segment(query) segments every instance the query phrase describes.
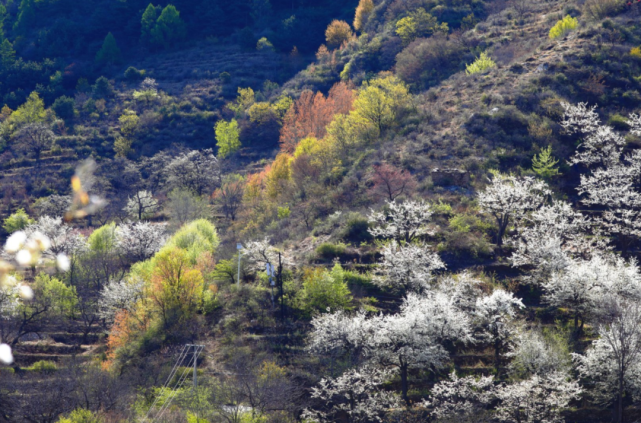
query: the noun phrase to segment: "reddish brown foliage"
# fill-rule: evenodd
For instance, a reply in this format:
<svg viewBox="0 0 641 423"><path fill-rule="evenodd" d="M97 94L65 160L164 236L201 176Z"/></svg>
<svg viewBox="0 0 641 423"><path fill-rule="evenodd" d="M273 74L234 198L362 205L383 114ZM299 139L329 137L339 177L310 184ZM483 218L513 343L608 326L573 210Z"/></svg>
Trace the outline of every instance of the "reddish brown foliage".
<svg viewBox="0 0 641 423"><path fill-rule="evenodd" d="M326 98L321 92L314 93L310 91L304 91L285 116L280 138L281 148L284 152L293 153L298 142L305 137L312 136L322 139L326 133L326 127L336 114L347 114L351 110L354 99L354 92L348 84L341 82L334 85Z"/></svg>
<svg viewBox="0 0 641 423"><path fill-rule="evenodd" d="M390 201L392 201L402 194L408 194L416 189L417 182L413 175L405 170L401 170L393 166L383 162L382 164L374 165L372 169L371 179L373 184L369 191L370 195L380 198L384 198Z"/></svg>

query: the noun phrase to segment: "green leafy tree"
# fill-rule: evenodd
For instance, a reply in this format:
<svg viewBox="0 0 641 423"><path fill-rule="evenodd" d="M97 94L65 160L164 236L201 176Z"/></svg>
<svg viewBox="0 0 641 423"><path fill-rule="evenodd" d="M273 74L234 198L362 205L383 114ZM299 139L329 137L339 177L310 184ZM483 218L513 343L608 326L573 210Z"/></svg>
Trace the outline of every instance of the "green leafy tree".
<svg viewBox="0 0 641 423"><path fill-rule="evenodd" d="M573 18L569 15L567 15L562 19L560 20L550 29L549 36L550 39L556 39L564 36L571 31L577 28L578 24L577 18Z"/></svg>
<svg viewBox="0 0 641 423"><path fill-rule="evenodd" d="M396 33L406 45L418 38L425 37L437 32L443 32L447 33L449 30L447 23L443 23L439 24L437 18L430 14L423 8L419 8L400 20L396 24Z"/></svg>
<svg viewBox="0 0 641 423"><path fill-rule="evenodd" d="M234 119L228 122L221 120L215 125L215 130L218 152L218 158L224 158L237 151L241 146L239 138L239 131L238 122Z"/></svg>
<svg viewBox="0 0 641 423"><path fill-rule="evenodd" d="M95 62L100 65L108 64L111 65L121 62L121 52L113 35L110 31L105 38L101 49L97 53L95 58Z"/></svg>
<svg viewBox="0 0 641 423"><path fill-rule="evenodd" d="M534 156L532 162L532 167L535 173L536 173L543 178L548 179L555 176L559 174L558 167L557 168L558 161L552 155L552 149L550 144L547 148L542 150L540 154Z"/></svg>
<svg viewBox="0 0 641 423"><path fill-rule="evenodd" d="M309 269L305 270L303 278L303 289L301 290L298 298L302 309L309 314L314 314L320 312L325 312L328 308L334 311L339 310L350 309L352 298L351 293L345 280L345 272L338 262L330 271L320 268Z"/></svg>
<svg viewBox="0 0 641 423"><path fill-rule="evenodd" d="M14 126L14 130L25 125L44 122L47 116L44 105L44 101L40 97L38 93L34 91L29 96L24 104L11 114L10 119L11 122Z"/></svg>
<svg viewBox="0 0 641 423"><path fill-rule="evenodd" d="M10 234L17 231L22 230L34 222L25 211L24 209L20 208L4 220L3 227L6 232Z"/></svg>
<svg viewBox="0 0 641 423"><path fill-rule="evenodd" d="M167 5L163 10L151 32L151 40L152 44L166 48L185 38L186 33L184 21L180 18L180 14L174 5Z"/></svg>
<svg viewBox="0 0 641 423"><path fill-rule="evenodd" d="M67 417L61 417L57 423L102 423L103 420L98 417L93 413L89 410L79 408L70 413Z"/></svg>

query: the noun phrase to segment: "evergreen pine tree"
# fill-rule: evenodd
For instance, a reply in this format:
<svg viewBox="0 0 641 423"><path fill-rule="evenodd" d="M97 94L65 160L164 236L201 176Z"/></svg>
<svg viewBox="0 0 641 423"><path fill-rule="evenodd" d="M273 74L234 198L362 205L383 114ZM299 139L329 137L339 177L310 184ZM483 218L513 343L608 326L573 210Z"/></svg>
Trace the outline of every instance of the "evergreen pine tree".
<svg viewBox="0 0 641 423"><path fill-rule="evenodd" d="M35 11L34 0L22 0L19 9L18 19L15 24L14 28L19 35L25 35L29 29L33 24L35 20Z"/></svg>
<svg viewBox="0 0 641 423"><path fill-rule="evenodd" d="M150 3L147 7L145 11L142 16L141 23L141 41L145 44L151 44L152 31L156 25L157 17L157 12L156 8Z"/></svg>
<svg viewBox="0 0 641 423"><path fill-rule="evenodd" d="M0 45L0 66L3 71L7 69L15 63L15 51L10 41L5 38Z"/></svg>
<svg viewBox="0 0 641 423"><path fill-rule="evenodd" d="M179 11L172 5L168 5L163 10L151 32L152 37L151 42L158 46L167 47L184 38L186 34L184 23L180 17Z"/></svg>
<svg viewBox="0 0 641 423"><path fill-rule="evenodd" d="M106 37L101 48L96 55L95 59L96 63L100 65L109 64L115 64L121 61L121 52L114 37L110 31Z"/></svg>

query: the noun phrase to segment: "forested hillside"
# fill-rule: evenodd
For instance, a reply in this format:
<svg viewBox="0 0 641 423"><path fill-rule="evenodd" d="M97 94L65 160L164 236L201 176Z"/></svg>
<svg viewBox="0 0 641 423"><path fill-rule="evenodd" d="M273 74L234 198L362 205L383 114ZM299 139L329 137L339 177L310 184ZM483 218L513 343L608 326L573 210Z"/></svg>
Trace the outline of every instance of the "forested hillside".
<svg viewBox="0 0 641 423"><path fill-rule="evenodd" d="M499 423L632 422L641 419L641 248L641 2L621 0L176 0L158 5L136 0L0 0L0 8L0 264L0 422L67 423L163 422L208 423L364 422L495 422Z"/></svg>

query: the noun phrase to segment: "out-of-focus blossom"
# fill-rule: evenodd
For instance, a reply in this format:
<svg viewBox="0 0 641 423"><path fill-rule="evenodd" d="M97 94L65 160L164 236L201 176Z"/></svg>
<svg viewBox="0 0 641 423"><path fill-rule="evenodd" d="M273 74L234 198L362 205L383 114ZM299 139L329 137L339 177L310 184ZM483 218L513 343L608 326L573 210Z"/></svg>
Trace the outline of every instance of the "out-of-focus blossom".
<svg viewBox="0 0 641 423"><path fill-rule="evenodd" d="M8 344L0 344L0 363L2 363L8 365L12 363L13 363L13 357L11 349Z"/></svg>

